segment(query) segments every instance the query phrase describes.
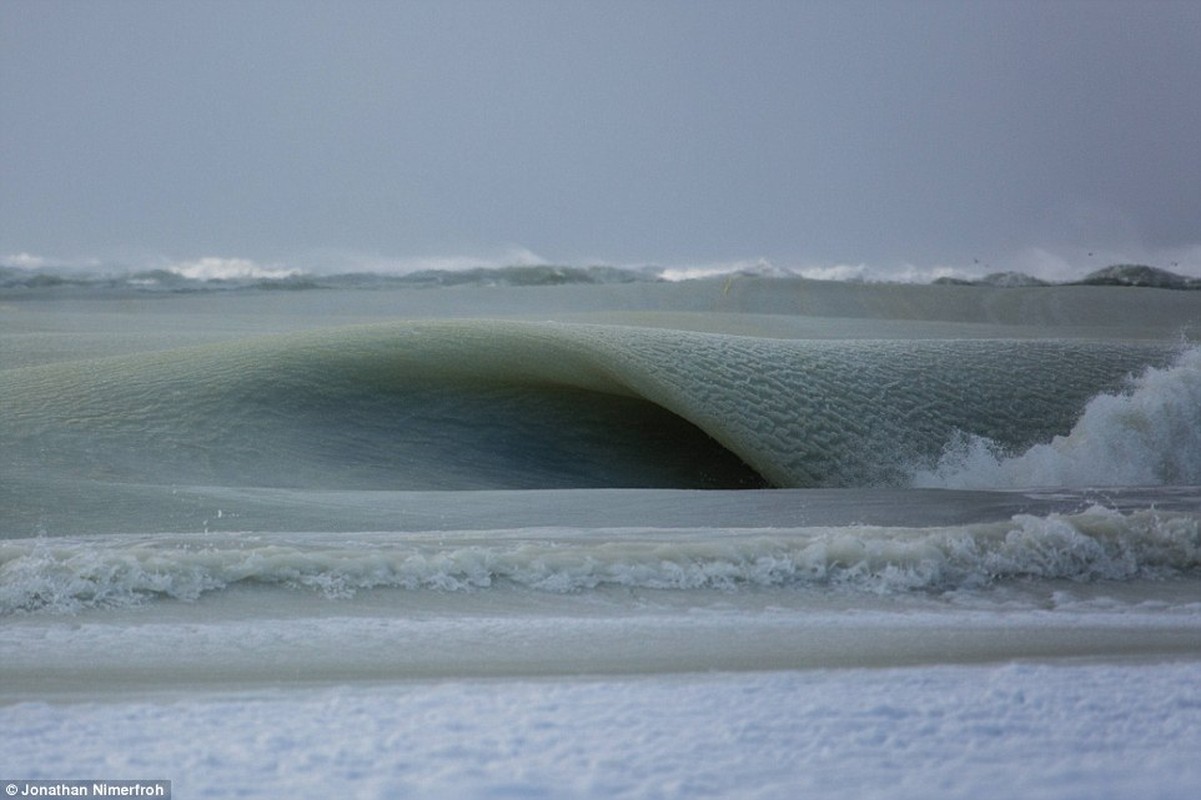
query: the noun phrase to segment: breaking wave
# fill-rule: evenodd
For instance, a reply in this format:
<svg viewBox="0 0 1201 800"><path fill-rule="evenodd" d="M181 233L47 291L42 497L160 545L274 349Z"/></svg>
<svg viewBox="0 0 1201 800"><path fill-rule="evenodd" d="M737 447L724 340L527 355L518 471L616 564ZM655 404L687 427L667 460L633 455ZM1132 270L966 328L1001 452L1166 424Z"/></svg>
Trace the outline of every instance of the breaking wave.
<svg viewBox="0 0 1201 800"><path fill-rule="evenodd" d="M916 462L933 462L957 430L1022 450L1068 432L1091 397L1120 388L1127 374L1170 361L1173 349L1159 344L986 340L782 340L614 326L465 321L374 325L156 353L7 370L0 392L0 440L13 476L44 472L91 481L357 489L438 489L612 487L852 487L906 484ZM1137 400L1146 420L1157 420L1154 402L1170 387L1187 386L1167 427L1147 440L1162 465L1158 480L1196 479L1196 353L1174 367L1154 374Z"/></svg>
<svg viewBox="0 0 1201 800"><path fill-rule="evenodd" d="M915 486L959 488L996 488L1046 486L1134 486L1201 484L1201 347L1183 353L1173 365L1163 368L1150 368L1121 392L1100 394L1091 399L1070 432L1016 454L988 437L960 432L948 444L936 468L919 471L914 480Z"/></svg>
<svg viewBox="0 0 1201 800"><path fill-rule="evenodd" d="M410 534L359 534L352 538L311 535L204 534L15 540L0 544L0 615L25 611L74 612L93 607L125 606L153 599L192 600L237 586L294 589L342 599L373 589L452 592L520 588L557 594L611 587L669 591L702 589L732 591L753 587L828 586L875 593L956 591L1027 578L1078 581L1160 578L1201 568L1201 516L1144 510L1126 514L1096 507L1077 514L1018 515L1006 521L942 528L850 527L737 530L570 529Z"/></svg>

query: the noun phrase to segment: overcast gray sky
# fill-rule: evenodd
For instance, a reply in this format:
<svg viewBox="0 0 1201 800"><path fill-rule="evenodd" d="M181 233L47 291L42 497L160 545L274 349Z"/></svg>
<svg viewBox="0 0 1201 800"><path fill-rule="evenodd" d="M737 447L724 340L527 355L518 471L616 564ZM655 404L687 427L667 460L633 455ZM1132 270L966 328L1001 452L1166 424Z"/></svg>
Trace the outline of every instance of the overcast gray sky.
<svg viewBox="0 0 1201 800"><path fill-rule="evenodd" d="M0 256L18 254L63 261L240 258L313 267L443 256L535 257L561 263L690 264L765 258L781 266L868 264L885 269L953 265L1100 267L1084 257L1155 259L1180 271L1201 272L1201 2L754 2L536 2L529 0L398 2L215 2L2 0L0 9Z"/></svg>

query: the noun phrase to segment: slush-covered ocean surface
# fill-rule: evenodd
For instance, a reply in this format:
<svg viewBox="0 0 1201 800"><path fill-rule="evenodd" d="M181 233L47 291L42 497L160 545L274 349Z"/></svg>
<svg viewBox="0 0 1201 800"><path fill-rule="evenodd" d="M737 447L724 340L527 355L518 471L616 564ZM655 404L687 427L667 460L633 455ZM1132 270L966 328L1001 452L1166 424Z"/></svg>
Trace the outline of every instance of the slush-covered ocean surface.
<svg viewBox="0 0 1201 800"><path fill-rule="evenodd" d="M1196 798L1201 784L1201 290L1140 286L1137 272L1086 285L832 283L770 273L670 281L646 272L523 267L407 276L254 276L217 280L165 271L115 276L0 271L0 779L172 779L176 797L525 797Z"/></svg>

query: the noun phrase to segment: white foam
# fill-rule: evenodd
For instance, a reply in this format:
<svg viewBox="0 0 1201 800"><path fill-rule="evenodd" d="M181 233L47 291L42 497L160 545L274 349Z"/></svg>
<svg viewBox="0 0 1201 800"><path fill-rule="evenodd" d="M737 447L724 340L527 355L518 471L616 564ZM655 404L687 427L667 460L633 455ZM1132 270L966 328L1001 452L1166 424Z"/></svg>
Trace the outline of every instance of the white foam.
<svg viewBox="0 0 1201 800"><path fill-rule="evenodd" d="M673 282L742 275L752 275L764 277L774 276L778 277L794 274L791 270L778 267L768 260L761 258L712 263L669 266L658 268L658 275L662 280Z"/></svg>
<svg viewBox="0 0 1201 800"><path fill-rule="evenodd" d="M1096 395L1088 404L1070 433L1016 455L1005 455L994 442L979 436L960 435L950 442L936 468L917 472L914 478L915 487L990 488L1043 486L1178 485L1201 483L1201 347L1184 352L1172 366L1163 369L1149 368L1125 393Z"/></svg>
<svg viewBox="0 0 1201 800"><path fill-rule="evenodd" d="M42 268L51 263L47 258L25 252L10 254L0 257L0 261L7 265L18 268L33 270Z"/></svg>
<svg viewBox="0 0 1201 800"><path fill-rule="evenodd" d="M515 244L476 252L467 252L402 256L393 256L349 250L320 250L303 259L307 270L317 274L368 273L391 276L428 271L448 271L453 272L477 269L499 269L516 266L543 266L552 263L541 255L526 247Z"/></svg>
<svg viewBox="0 0 1201 800"><path fill-rule="evenodd" d="M233 280L280 279L299 275L299 270L276 266L265 266L248 259L236 258L204 257L196 260L179 262L168 265L167 270L183 277L195 280Z"/></svg>
<svg viewBox="0 0 1201 800"><path fill-rule="evenodd" d="M73 613L86 608L134 605L156 597L192 601L204 594L246 584L311 591L336 599L379 587L428 592L459 592L520 587L548 593L578 593L603 588L734 591L746 588L833 585L864 592L953 591L1017 578L1119 580L1185 572L1201 566L1201 516L1140 510L1128 515L1096 507L1079 515L1019 515L1005 521L941 528L854 526L765 530L535 529L516 531L361 534L351 541L342 536L249 534L130 536L114 535L85 539L11 540L0 547L0 614L30 611Z"/></svg>

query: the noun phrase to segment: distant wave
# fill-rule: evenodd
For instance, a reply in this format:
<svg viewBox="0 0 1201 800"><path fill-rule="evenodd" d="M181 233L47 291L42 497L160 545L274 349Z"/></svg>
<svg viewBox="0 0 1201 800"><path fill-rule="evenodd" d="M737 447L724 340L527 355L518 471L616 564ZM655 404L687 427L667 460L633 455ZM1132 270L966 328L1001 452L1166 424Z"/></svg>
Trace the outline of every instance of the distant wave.
<svg viewBox="0 0 1201 800"><path fill-rule="evenodd" d="M103 273L45 268L34 269L0 266L0 290L66 289L125 290L140 292L213 292L237 290L285 290L415 288L470 286L551 286L571 284L590 285L663 281L660 271L655 269L630 269L607 266L520 265L455 269L426 269L402 273L380 272L358 272L327 274L285 269L237 268L224 263L219 268L207 269L191 264L180 267L127 272L117 271Z"/></svg>
<svg viewBox="0 0 1201 800"><path fill-rule="evenodd" d="M1188 277L1166 270L1145 265L1129 264L1118 264L1094 271L1080 279L1060 282L1046 281L1020 272L1004 272L992 273L978 279L939 278L933 283L1004 287L1066 285L1097 286L1114 286L1182 290L1201 290L1201 278Z"/></svg>
<svg viewBox="0 0 1201 800"><path fill-rule="evenodd" d="M239 259L203 259L174 266L147 270L85 270L0 264L0 291L116 291L184 293L259 290L301 291L305 290L464 287L520 287L702 281L728 281L734 278L764 280L801 278L865 283L863 271L784 269L767 263L688 267L634 267L527 264L448 269L424 269L406 272L370 271L327 274L283 267L264 267ZM979 278L941 277L930 280L933 284L1005 288L1065 285L1113 286L1183 290L1201 290L1201 280L1145 265L1116 265L1090 273L1080 280L1050 282L1020 272L997 272ZM882 275L871 282L888 283Z"/></svg>
<svg viewBox="0 0 1201 800"><path fill-rule="evenodd" d="M1201 289L1201 278L1186 277L1166 270L1143 265L1114 265L1091 273L1078 282L1083 285L1103 285L1192 290Z"/></svg>

